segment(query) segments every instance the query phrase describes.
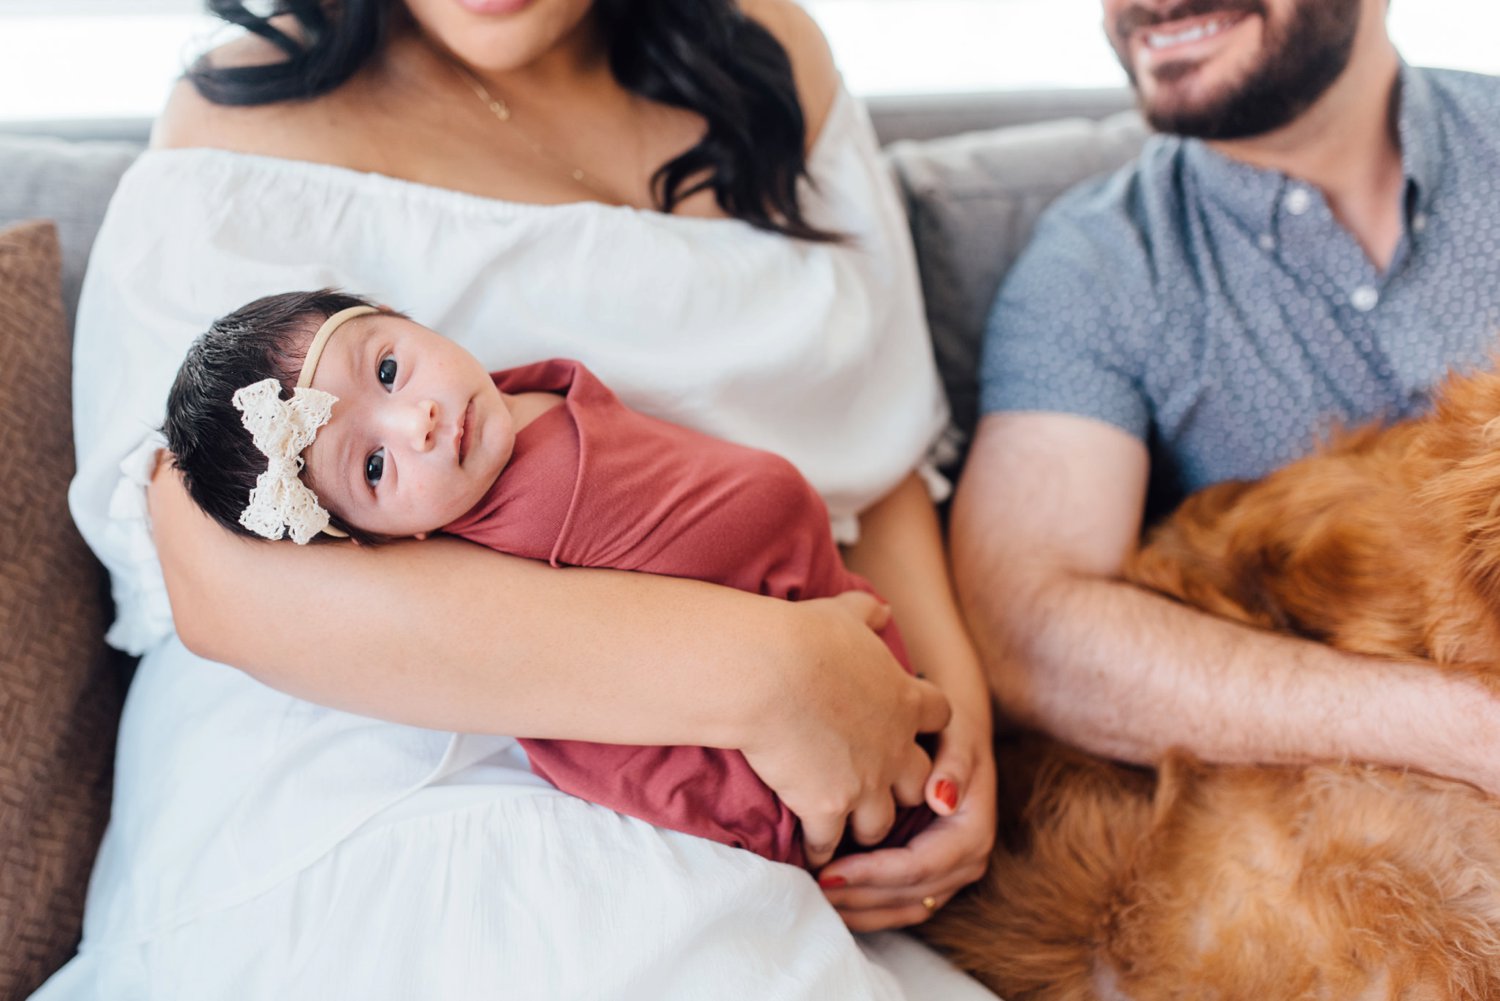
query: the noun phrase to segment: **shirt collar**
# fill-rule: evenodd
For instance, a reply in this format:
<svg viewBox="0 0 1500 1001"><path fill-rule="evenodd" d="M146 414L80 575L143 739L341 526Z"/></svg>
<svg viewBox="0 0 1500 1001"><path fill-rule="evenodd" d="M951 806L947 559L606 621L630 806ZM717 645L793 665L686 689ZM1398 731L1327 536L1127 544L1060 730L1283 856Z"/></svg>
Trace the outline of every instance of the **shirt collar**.
<svg viewBox="0 0 1500 1001"><path fill-rule="evenodd" d="M1403 61L1398 80L1397 100L1399 105L1397 128L1402 152L1403 168L1409 191L1408 209L1413 212L1427 211L1440 176L1441 152L1444 142L1441 119L1428 74L1421 69L1407 66Z"/></svg>
<svg viewBox="0 0 1500 1001"><path fill-rule="evenodd" d="M1258 168L1224 155L1199 139L1184 139L1183 154L1189 183L1200 188L1200 197L1223 208L1241 225L1251 232L1271 232L1278 205L1289 180L1282 172Z"/></svg>
<svg viewBox="0 0 1500 1001"><path fill-rule="evenodd" d="M1297 182L1278 171L1257 168L1221 154L1199 139L1182 139L1185 166L1210 197L1252 231L1264 231L1271 226L1286 189ZM1439 175L1442 129L1431 85L1425 71L1401 63L1394 97L1397 103L1397 131L1408 192L1405 207L1408 214L1426 211Z"/></svg>

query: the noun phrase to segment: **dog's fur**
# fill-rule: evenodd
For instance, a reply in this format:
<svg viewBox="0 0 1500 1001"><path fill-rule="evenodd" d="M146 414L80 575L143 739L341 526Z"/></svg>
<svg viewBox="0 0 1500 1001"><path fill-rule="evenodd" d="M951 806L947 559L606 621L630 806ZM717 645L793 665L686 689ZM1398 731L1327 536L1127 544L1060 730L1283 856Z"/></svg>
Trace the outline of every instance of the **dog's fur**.
<svg viewBox="0 0 1500 1001"><path fill-rule="evenodd" d="M923 934L1010 1001L1293 1001L1477 1001L1500 998L1500 802L1462 783L1372 766L1337 764L1300 768L1209 766L1174 753L1155 772L1126 768L1038 740L1000 749L1002 768L1015 770L1001 799L1027 802L1003 831L987 879L936 915ZM1156 531L1127 567L1126 578L1221 616L1359 651L1500 683L1500 374L1450 376L1427 418L1347 433L1322 451L1253 483L1223 483L1194 495Z"/></svg>

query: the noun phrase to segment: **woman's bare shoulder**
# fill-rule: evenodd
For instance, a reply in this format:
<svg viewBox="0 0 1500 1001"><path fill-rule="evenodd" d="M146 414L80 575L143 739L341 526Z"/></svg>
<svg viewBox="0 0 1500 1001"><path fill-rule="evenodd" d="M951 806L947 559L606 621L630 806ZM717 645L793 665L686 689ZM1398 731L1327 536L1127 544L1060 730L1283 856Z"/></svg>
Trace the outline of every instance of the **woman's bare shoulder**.
<svg viewBox="0 0 1500 1001"><path fill-rule="evenodd" d="M153 128L151 139L152 148L209 148L299 159L323 160L329 111L324 100L241 106L219 104L207 99L186 76L177 82ZM207 59L216 67L256 65L274 62L286 57L273 43L249 34L212 50Z"/></svg>
<svg viewBox="0 0 1500 1001"><path fill-rule="evenodd" d="M828 115L840 84L839 76L832 52L822 31L812 17L794 0L741 0L741 9L768 30L782 44L790 59L806 123L809 147L817 137Z"/></svg>

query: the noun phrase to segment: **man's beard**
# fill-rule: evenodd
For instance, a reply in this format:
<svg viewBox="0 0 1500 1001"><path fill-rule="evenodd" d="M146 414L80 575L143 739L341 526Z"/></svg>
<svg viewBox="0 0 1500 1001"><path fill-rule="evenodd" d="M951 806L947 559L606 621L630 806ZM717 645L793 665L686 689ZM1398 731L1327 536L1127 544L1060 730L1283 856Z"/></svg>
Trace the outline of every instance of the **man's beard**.
<svg viewBox="0 0 1500 1001"><path fill-rule="evenodd" d="M1188 0L1162 15L1131 7L1117 18L1111 41L1133 85L1141 91L1129 59L1128 40L1133 29L1187 17L1221 13L1259 14L1264 25L1261 59L1238 84L1230 84L1204 100L1172 106L1141 104L1148 123L1159 131L1210 140L1240 139L1265 134L1290 123L1326 92L1348 65L1359 23L1361 0L1299 0L1288 23L1279 29L1269 21L1263 0ZM1157 79L1167 85L1192 71L1193 63L1167 64Z"/></svg>

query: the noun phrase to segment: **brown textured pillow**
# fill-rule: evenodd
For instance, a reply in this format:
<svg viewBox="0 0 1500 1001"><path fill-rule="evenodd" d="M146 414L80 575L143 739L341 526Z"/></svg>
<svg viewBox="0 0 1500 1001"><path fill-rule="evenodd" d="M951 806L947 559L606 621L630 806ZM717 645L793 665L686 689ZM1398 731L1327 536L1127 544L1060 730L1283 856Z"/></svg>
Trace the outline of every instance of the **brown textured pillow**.
<svg viewBox="0 0 1500 1001"><path fill-rule="evenodd" d="M0 999L24 998L71 955L77 941L87 879L108 812L114 741L122 695L120 676L103 643L107 612L101 569L79 536L66 507L66 489L74 468L70 398L70 346L60 288L60 256L56 231L50 222L23 222L0 232L0 944Z"/></svg>

